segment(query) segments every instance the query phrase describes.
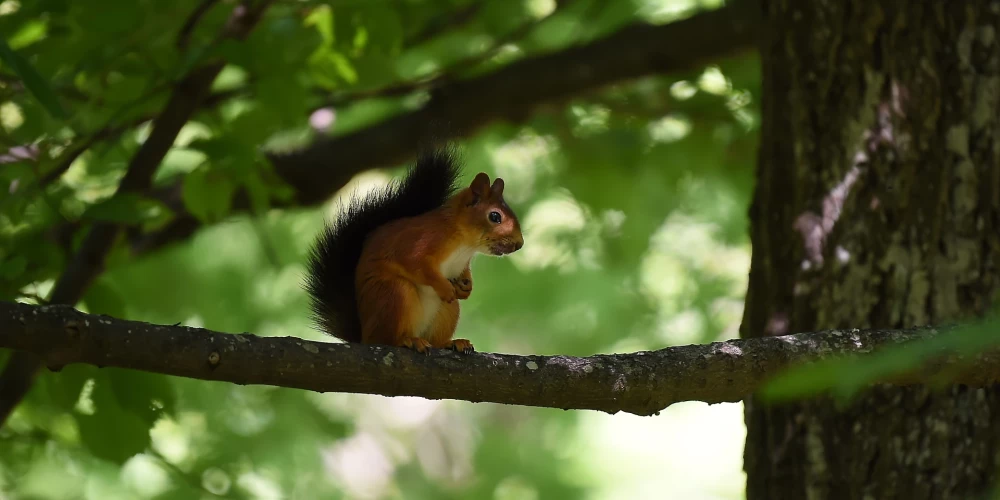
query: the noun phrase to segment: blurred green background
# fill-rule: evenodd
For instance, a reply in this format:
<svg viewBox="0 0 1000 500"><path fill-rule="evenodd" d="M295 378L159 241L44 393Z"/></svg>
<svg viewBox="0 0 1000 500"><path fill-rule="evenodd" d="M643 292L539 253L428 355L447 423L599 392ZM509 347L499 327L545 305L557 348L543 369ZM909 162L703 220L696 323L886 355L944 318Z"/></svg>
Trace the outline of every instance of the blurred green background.
<svg viewBox="0 0 1000 500"><path fill-rule="evenodd" d="M74 366L43 375L0 432L0 496L8 498L484 498L507 499L744 498L742 405L680 403L653 417L360 395L329 394L188 380L123 370ZM506 198L522 219L526 246L510 258L474 260L475 291L464 305L458 335L471 339L479 350L512 353L587 355L640 350L734 338L741 318L749 261L746 215L752 188L758 125L759 77L756 59L749 55L684 74L654 74L542 106L517 122L494 122L470 136L454 138L464 153L468 180L479 170L506 179ZM364 171L320 207L271 206L287 189L276 182L262 151L301 148L318 134L309 121L326 118L330 135L348 134L420 105L425 94L373 95L402 82L481 75L519 60L596 40L636 23L668 23L722 2L686 0L574 1L534 0L337 0L276 2L247 42L226 44L227 66L214 85L217 92L233 90L235 95L189 120L155 175L156 188L183 183L183 206L204 224L192 237L137 257L121 241L77 308L129 319L266 335L323 339L311 326L302 280L306 255L325 218L333 216L340 197L386 183L406 165ZM8 59L0 65L0 150L7 150L0 177L0 299L36 303L47 295L83 233L59 229L106 219L154 230L171 220L171 210L153 199L110 199L132 155L149 133L148 117L162 109L170 82L193 64L174 47L178 31L200 0L3 0L0 4L0 33L12 50L29 63L67 114L61 118ZM212 38L233 6L221 1L202 18L191 46ZM244 186L256 193L252 214L230 212L231 194ZM59 159L79 146L82 152L64 173L51 174ZM33 159L11 157L26 144L40 152Z"/></svg>

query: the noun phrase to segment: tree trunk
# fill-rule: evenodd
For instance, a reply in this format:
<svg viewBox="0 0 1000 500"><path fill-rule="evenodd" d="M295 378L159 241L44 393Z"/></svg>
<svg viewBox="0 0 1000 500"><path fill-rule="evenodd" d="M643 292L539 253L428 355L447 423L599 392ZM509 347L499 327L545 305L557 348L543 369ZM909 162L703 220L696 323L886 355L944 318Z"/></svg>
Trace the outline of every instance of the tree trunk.
<svg viewBox="0 0 1000 500"><path fill-rule="evenodd" d="M894 328L943 323L980 316L991 306L998 284L997 250L1000 246L1000 56L1000 1L897 2L886 0L846 0L839 2L763 1L766 28L761 50L764 68L763 127L755 197L751 211L753 257L742 335L769 335L834 328ZM778 406L747 400L747 499L939 499L981 497L995 486L1000 458L1000 389L970 389L958 385L944 390L875 388L843 408L824 398Z"/></svg>

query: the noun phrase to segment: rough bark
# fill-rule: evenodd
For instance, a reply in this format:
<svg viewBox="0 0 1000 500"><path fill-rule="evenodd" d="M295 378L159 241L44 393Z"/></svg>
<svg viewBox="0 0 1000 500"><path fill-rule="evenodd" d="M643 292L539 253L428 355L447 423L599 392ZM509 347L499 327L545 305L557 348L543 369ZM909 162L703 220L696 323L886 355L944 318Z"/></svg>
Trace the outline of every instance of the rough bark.
<svg viewBox="0 0 1000 500"><path fill-rule="evenodd" d="M74 362L119 367L198 379L279 386L326 392L347 392L487 402L569 409L590 409L613 413L620 411L641 415L651 415L676 402L694 400L711 403L739 401L790 365L850 354L856 355L944 334L934 329L913 329L905 331L833 331L674 347L648 352L584 357L554 356L522 356L484 353L462 354L441 350L425 356L408 349L356 344L317 342L292 337L264 338L249 334L236 335L180 326L163 326L82 313L68 306L38 306L0 302L0 346L37 354L53 370ZM945 353L917 368L885 376L894 384L907 385L945 377L975 386L1000 382L1000 349L971 356Z"/></svg>
<svg viewBox="0 0 1000 500"><path fill-rule="evenodd" d="M995 296L998 283L997 250L1000 246L1000 142L998 118L1000 48L997 43L1000 13L996 2L896 2L886 1L803 2L776 0L763 2L767 36L760 49L764 66L763 126L757 188L751 212L753 260L742 332L744 337L836 328L897 328L949 322L984 315ZM933 394L924 388L878 387L844 408L824 398L774 407L750 398L746 411L748 434L745 455L748 499L963 499L983 494L996 483L1000 462L1000 388L954 385L944 394Z"/></svg>

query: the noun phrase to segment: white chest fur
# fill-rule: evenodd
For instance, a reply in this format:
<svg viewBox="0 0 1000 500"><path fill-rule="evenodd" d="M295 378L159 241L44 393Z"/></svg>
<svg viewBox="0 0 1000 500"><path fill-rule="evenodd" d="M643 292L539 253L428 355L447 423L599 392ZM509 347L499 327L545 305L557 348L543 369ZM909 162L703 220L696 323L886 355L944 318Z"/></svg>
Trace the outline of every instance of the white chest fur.
<svg viewBox="0 0 1000 500"><path fill-rule="evenodd" d="M442 301L432 287L426 286L419 286L418 291L420 299L421 309L414 326L414 334L419 337L427 338L430 328L442 305ZM476 252L474 247L459 247L441 263L439 270L446 279L456 278L462 273Z"/></svg>
<svg viewBox="0 0 1000 500"><path fill-rule="evenodd" d="M414 335L423 338L428 338L429 329L439 310L442 305L442 301L433 288L429 286L419 286L418 289L421 307L420 313L417 317L414 327Z"/></svg>
<svg viewBox="0 0 1000 500"><path fill-rule="evenodd" d="M439 270L445 278L450 279L458 277L469 263L476 252L475 247L463 247L458 248L441 263Z"/></svg>

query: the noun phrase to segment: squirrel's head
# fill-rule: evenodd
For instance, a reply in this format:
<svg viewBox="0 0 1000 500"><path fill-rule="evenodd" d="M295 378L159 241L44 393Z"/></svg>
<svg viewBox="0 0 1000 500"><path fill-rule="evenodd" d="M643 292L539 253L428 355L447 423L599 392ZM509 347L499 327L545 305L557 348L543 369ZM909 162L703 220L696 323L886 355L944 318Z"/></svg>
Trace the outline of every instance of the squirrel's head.
<svg viewBox="0 0 1000 500"><path fill-rule="evenodd" d="M464 206L463 216L470 227L481 229L479 245L483 253L498 256L509 254L519 250L523 245L523 237L517 216L503 199L504 180L496 178L491 185L487 173L478 173L467 190L464 190L462 202Z"/></svg>

